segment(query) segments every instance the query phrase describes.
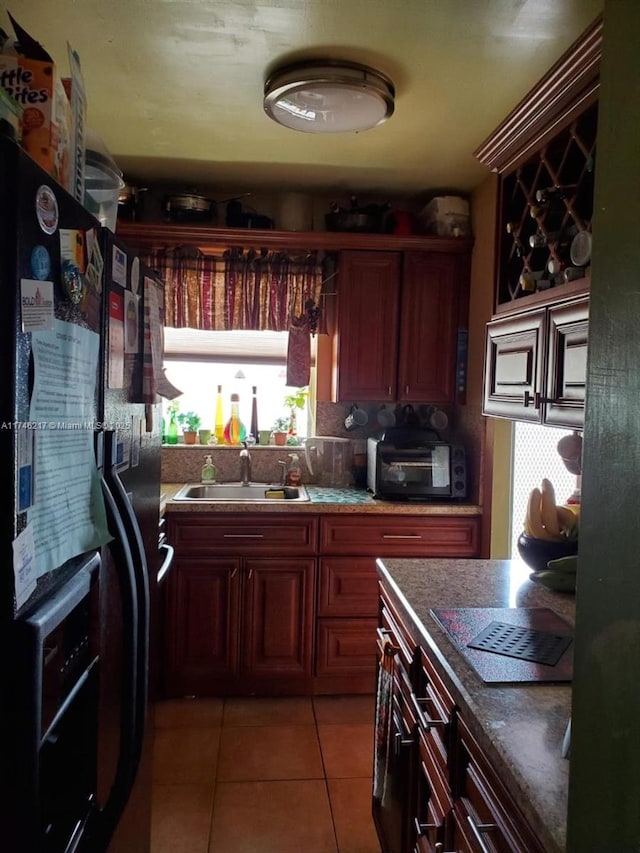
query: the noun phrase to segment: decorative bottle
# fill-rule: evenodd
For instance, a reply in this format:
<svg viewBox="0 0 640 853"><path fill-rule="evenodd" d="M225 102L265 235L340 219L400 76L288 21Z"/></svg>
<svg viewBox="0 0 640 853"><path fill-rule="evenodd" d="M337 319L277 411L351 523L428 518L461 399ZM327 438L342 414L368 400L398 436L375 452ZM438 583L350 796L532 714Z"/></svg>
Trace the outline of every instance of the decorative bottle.
<svg viewBox="0 0 640 853"><path fill-rule="evenodd" d="M239 416L239 395L235 393L231 395L231 414L224 429L224 443L230 445L239 445L242 441L246 439L246 429Z"/></svg>
<svg viewBox="0 0 640 853"><path fill-rule="evenodd" d="M257 387L252 385L252 406L251 411L250 432L253 436L257 444L259 438L258 425L257 400Z"/></svg>
<svg viewBox="0 0 640 853"><path fill-rule="evenodd" d="M223 412L222 385L217 385L217 392L215 416L214 434L218 444L223 444L224 442L225 425L224 421Z"/></svg>
<svg viewBox="0 0 640 853"><path fill-rule="evenodd" d="M176 419L176 412L172 409L169 416L169 421L167 429L167 444L173 445L178 444L178 427Z"/></svg>

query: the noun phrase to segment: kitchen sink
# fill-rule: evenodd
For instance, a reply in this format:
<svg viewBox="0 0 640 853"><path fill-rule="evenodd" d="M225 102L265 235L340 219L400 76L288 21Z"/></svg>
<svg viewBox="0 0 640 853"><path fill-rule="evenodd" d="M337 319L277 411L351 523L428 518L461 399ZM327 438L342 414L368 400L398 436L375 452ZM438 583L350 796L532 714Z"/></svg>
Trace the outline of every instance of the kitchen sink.
<svg viewBox="0 0 640 853"><path fill-rule="evenodd" d="M309 496L304 486L284 486L261 483L255 483L243 484L239 482L229 483L197 484L185 484L175 496L174 500L218 502L269 502L274 500L309 501Z"/></svg>

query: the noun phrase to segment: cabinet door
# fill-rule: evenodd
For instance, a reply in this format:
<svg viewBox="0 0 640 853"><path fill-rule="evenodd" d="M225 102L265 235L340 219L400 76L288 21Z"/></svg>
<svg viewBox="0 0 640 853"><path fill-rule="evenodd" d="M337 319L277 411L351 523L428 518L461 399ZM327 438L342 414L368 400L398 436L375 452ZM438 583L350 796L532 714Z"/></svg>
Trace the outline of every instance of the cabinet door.
<svg viewBox="0 0 640 853"><path fill-rule="evenodd" d="M316 676L347 676L370 675L372 688L374 684L376 667L376 618L328 619L318 619L316 661Z"/></svg>
<svg viewBox="0 0 640 853"><path fill-rule="evenodd" d="M247 558L244 567L244 600L242 634L241 675L251 677L310 676L312 672L313 621L314 613L315 560L311 558Z"/></svg>
<svg viewBox="0 0 640 853"><path fill-rule="evenodd" d="M547 364L547 381L545 398L544 422L549 425L579 430L583 427L586 380L589 298L584 298L549 309L549 342Z"/></svg>
<svg viewBox="0 0 640 853"><path fill-rule="evenodd" d="M177 560L170 577L167 635L167 692L171 695L209 695L214 692L216 679L236 675L238 670L238 619L240 564L239 559L182 559Z"/></svg>
<svg viewBox="0 0 640 853"><path fill-rule="evenodd" d="M378 579L374 557L322 557L319 562L318 609L318 617L363 617L376 618L378 613Z"/></svg>
<svg viewBox="0 0 640 853"><path fill-rule="evenodd" d="M540 398L543 390L543 368L545 353L546 309L539 309L515 317L501 318L487 324L485 363L485 380L483 414L529 422L540 423L542 418Z"/></svg>
<svg viewBox="0 0 640 853"><path fill-rule="evenodd" d="M400 252L344 251L339 255L338 313L338 339L336 395L337 401L394 401L396 396L398 317L400 274Z"/></svg>
<svg viewBox="0 0 640 853"><path fill-rule="evenodd" d="M403 402L423 400L432 403L450 403L455 401L455 390L459 283L457 279L459 259L455 256L422 252L407 252L404 257L401 294L398 379L398 400Z"/></svg>

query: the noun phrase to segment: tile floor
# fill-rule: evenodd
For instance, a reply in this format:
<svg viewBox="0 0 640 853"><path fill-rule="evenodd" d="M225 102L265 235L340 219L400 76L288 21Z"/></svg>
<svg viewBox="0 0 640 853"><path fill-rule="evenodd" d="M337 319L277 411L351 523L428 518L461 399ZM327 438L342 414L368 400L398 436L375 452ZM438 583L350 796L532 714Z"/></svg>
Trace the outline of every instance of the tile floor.
<svg viewBox="0 0 640 853"><path fill-rule="evenodd" d="M373 696L261 699L202 699L165 701L156 706L152 832L151 853L380 853L370 808L374 704Z"/></svg>

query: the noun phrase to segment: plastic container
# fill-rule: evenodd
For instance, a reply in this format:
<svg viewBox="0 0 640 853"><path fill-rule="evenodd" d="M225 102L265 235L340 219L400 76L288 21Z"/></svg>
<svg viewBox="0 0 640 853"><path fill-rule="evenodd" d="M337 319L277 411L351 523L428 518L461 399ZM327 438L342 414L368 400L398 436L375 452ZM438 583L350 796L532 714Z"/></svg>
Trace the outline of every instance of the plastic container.
<svg viewBox="0 0 640 853"><path fill-rule="evenodd" d="M205 458L205 463L201 470L201 481L204 483L211 483L215 481L216 477L216 469L212 461L211 455L207 455Z"/></svg>
<svg viewBox="0 0 640 853"><path fill-rule="evenodd" d="M124 186L122 173L109 153L102 139L93 131L87 129L85 141L85 179L84 206L106 227L114 233L116 229L119 193Z"/></svg>
<svg viewBox="0 0 640 853"><path fill-rule="evenodd" d="M291 461L287 470L285 480L285 485L296 486L301 483L301 470L299 460L299 456L296 454L289 454Z"/></svg>

